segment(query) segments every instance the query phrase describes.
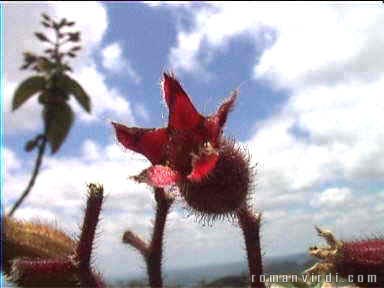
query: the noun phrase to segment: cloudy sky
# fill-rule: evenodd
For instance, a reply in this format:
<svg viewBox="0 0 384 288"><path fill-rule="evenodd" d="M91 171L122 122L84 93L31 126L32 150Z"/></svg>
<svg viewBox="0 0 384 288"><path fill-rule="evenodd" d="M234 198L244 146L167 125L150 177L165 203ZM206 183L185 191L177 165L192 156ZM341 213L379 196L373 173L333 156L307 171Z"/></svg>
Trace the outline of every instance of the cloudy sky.
<svg viewBox="0 0 384 288"><path fill-rule="evenodd" d="M264 213L262 232L262 247L266 256L285 255L305 251L309 246L320 243L313 228L314 224L331 229L343 240L384 232L384 33L384 7L382 3L296 4L238 3L87 3L5 4L5 148L6 171L4 199L5 208L9 209L27 184L36 155L23 152L24 143L41 131L41 108L34 98L16 112L10 113L11 98L17 84L30 74L18 70L22 62L22 51L37 49L33 32L41 29L39 25L41 12L75 21L82 34L84 48L73 65L75 70L72 76L82 84L92 98L93 114L88 116L74 101L70 102L77 114L73 129L57 155L46 154L41 173L31 194L15 215L23 220L37 218L55 223L74 236L82 219L86 183L95 181L104 184L106 195L95 256L97 268L108 277L118 277L144 270L144 264L137 252L121 244L122 233L128 228L149 237L154 209L153 193L143 184L135 184L127 178L150 165L141 155L125 151L117 143L109 120L115 120L132 126L155 127L166 125L167 110L161 98L159 82L163 70L173 70L201 112L209 115L233 89L240 87L240 95L236 107L229 117L225 132L247 147L254 163L258 164L252 205ZM245 260L243 241L237 226L227 222L217 222L211 227L206 227L185 213L185 204L180 199L172 210L166 228L165 265L166 269Z"/></svg>

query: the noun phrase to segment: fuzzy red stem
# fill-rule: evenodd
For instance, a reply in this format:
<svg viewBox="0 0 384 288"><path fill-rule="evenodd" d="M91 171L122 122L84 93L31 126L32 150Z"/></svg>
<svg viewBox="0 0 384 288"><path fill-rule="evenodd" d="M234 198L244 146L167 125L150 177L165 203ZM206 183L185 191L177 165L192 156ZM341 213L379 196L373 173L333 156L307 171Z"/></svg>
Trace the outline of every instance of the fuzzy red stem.
<svg viewBox="0 0 384 288"><path fill-rule="evenodd" d="M260 221L261 217L255 215L250 211L246 208L241 208L237 214L240 226L243 231L245 242L247 254L249 270L250 277L251 287L256 288L264 288L265 284L261 281L260 277L263 273L262 257L261 255L260 236L259 234L260 230Z"/></svg>
<svg viewBox="0 0 384 288"><path fill-rule="evenodd" d="M76 252L76 259L79 264L79 276L82 287L100 287L99 282L92 272L90 264L91 256L96 229L99 220L99 216L103 200L103 190L101 186L90 184L88 189L90 190L85 213L84 220L81 233Z"/></svg>
<svg viewBox="0 0 384 288"><path fill-rule="evenodd" d="M80 283L81 287L88 288L88 287L97 288L103 288L106 286L105 285L99 276L92 272L92 271L90 268L85 271L81 271L79 274Z"/></svg>
<svg viewBox="0 0 384 288"><path fill-rule="evenodd" d="M77 258L80 263L80 267L89 267L90 263L93 242L101 208L103 197L102 193L93 193L92 190L87 201L87 205L84 218L81 234L78 245L77 250Z"/></svg>
<svg viewBox="0 0 384 288"><path fill-rule="evenodd" d="M161 269L162 250L164 231L167 216L170 208L173 202L173 199L168 197L163 189L159 188L155 188L155 199L157 203L157 207L154 226L151 243L150 243L148 256L146 258L147 270L149 279L149 283L151 287L162 287L163 285Z"/></svg>
<svg viewBox="0 0 384 288"><path fill-rule="evenodd" d="M124 233L123 238L123 243L128 244L137 249L144 257L145 258L148 256L149 252L149 245L139 236L133 232L129 230L128 230Z"/></svg>

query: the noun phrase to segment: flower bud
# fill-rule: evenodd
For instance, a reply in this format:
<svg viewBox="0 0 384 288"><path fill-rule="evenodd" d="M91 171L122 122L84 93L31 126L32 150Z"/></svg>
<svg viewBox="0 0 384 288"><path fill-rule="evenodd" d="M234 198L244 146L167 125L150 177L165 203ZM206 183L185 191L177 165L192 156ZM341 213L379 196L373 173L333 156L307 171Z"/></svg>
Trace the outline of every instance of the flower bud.
<svg viewBox="0 0 384 288"><path fill-rule="evenodd" d="M185 181L180 184L180 191L183 197L192 208L204 214L213 215L220 215L233 214L246 203L249 193L249 188L252 176L251 169L249 166L249 157L235 145L232 141L226 140L222 140L220 144L219 153L219 157L215 167L204 179L199 182Z"/></svg>

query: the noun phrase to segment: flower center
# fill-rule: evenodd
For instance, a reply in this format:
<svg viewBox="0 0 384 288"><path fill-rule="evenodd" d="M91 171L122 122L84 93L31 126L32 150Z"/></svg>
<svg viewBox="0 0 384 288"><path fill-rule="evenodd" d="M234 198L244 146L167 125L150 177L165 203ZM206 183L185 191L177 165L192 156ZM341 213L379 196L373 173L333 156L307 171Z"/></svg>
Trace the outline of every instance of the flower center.
<svg viewBox="0 0 384 288"><path fill-rule="evenodd" d="M173 130L169 134L169 142L166 149L166 158L169 162L168 163L171 168L179 172L181 175L186 176L191 173L192 169L192 159L193 155L198 155L201 148L204 145L205 141L204 137L199 134L188 131Z"/></svg>

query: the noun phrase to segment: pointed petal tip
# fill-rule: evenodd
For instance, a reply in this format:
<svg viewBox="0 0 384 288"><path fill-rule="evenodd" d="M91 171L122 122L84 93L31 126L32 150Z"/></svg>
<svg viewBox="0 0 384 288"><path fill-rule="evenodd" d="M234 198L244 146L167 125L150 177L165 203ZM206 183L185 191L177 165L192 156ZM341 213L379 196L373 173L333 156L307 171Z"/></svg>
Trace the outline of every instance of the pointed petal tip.
<svg viewBox="0 0 384 288"><path fill-rule="evenodd" d="M219 120L219 121L218 125L222 127L225 123L227 119L228 114L233 110L239 91L237 90L233 90L235 91L232 91L230 96L222 103L216 113L217 116Z"/></svg>
<svg viewBox="0 0 384 288"><path fill-rule="evenodd" d="M122 125L118 123L113 121L110 121L110 124L115 128L120 125Z"/></svg>
<svg viewBox="0 0 384 288"><path fill-rule="evenodd" d="M171 85L175 87L175 89L178 85L182 90L182 87L180 82L177 78L174 72L170 71L166 71L164 72L163 73L163 80L162 78L163 87L164 89L164 85Z"/></svg>
<svg viewBox="0 0 384 288"><path fill-rule="evenodd" d="M130 131L130 127L128 127L124 125L114 121L110 121L110 123L113 127L115 129L116 135L119 141L120 141L121 133L128 131Z"/></svg>
<svg viewBox="0 0 384 288"><path fill-rule="evenodd" d="M223 103L221 105L219 109L220 110L227 110L227 113L231 111L233 108L239 94L240 93L238 89L235 90L234 90L230 93L229 97L225 99Z"/></svg>
<svg viewBox="0 0 384 288"><path fill-rule="evenodd" d="M165 78L177 80L176 77L175 73L171 70L165 70L163 73L163 78Z"/></svg>
<svg viewBox="0 0 384 288"><path fill-rule="evenodd" d="M203 118L196 109L190 99L188 95L183 88L180 82L173 73L163 72L164 78L162 82L163 97L169 109L169 119L168 126L172 128L177 129L184 130L193 128L198 126L202 122Z"/></svg>
<svg viewBox="0 0 384 288"><path fill-rule="evenodd" d="M234 90L230 93L229 100L232 101L236 101L238 96L240 93L240 89L238 88Z"/></svg>
<svg viewBox="0 0 384 288"><path fill-rule="evenodd" d="M214 114L205 118L205 128L210 139L212 143L216 144L218 138L221 133L226 122L229 113L233 110L237 96L239 92L237 88L236 90L232 91L231 95L222 103Z"/></svg>

